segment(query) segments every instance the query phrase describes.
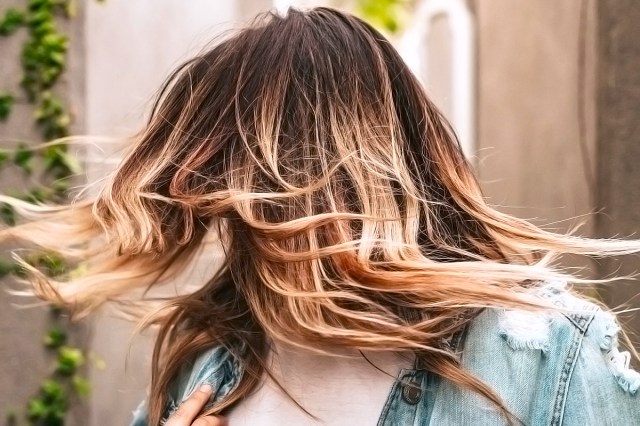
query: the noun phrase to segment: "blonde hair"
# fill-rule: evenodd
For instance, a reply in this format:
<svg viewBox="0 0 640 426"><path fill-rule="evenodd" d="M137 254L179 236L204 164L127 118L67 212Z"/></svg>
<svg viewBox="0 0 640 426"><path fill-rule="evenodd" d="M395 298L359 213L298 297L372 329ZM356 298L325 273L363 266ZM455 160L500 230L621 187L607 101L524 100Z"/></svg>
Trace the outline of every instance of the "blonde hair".
<svg viewBox="0 0 640 426"><path fill-rule="evenodd" d="M219 412L247 395L261 379L270 340L279 340L314 350L324 343L355 349L413 351L429 370L454 383L481 393L508 413L498 395L459 366L457 358L443 343L485 307L537 309L544 306L526 291L541 280L587 281L555 269L550 262L559 254L614 255L640 251L639 241L597 240L552 233L489 207L449 125L388 41L360 19L325 7L304 12L290 10L286 16L269 14L180 67L163 87L145 129L136 137L126 158L96 197L63 206L37 206L2 197L27 219L21 225L0 231L0 241L9 239L53 251L85 266L83 274L56 281L25 264L37 296L70 307L79 318L112 301L123 311L160 327L155 349L149 407L151 424L159 423L169 386L182 366L206 348L224 344L243 364L246 371L239 386L209 411ZM132 289L144 291L176 279L212 237L226 254L220 270L195 292L163 299L130 296Z"/></svg>

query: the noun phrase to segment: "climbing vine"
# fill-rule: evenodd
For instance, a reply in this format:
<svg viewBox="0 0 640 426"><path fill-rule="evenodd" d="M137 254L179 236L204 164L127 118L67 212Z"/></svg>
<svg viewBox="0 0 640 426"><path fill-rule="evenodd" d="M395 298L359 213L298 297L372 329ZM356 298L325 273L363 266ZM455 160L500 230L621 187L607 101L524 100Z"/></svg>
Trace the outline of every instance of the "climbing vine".
<svg viewBox="0 0 640 426"><path fill-rule="evenodd" d="M413 0L357 0L355 4L355 12L361 17L375 27L389 34L394 34L400 31L406 22L410 12L409 11L413 6Z"/></svg>
<svg viewBox="0 0 640 426"><path fill-rule="evenodd" d="M74 2L70 0L26 0L24 8L9 8L0 15L0 37L8 37L19 31L25 31L27 36L22 46L20 57L22 72L19 92L0 91L0 121L8 120L16 103L32 104L34 123L43 141L58 140L68 135L72 119L65 101L56 94L54 89L64 72L69 44L68 38L58 27L58 20L71 18L75 14ZM35 395L27 402L22 416L15 412L7 414L7 424L16 425L26 421L28 425L62 426L74 401L88 394L90 386L86 378L81 375L80 369L85 362L85 350L70 345L68 341L69 325L62 309L53 306L50 313L49 327L43 338L43 345L54 360L52 370L43 380ZM0 148L0 169L14 167L20 169L27 182L32 182L31 187L11 195L30 202L59 202L64 200L72 178L80 171L79 161L69 154L67 144L54 143L33 146L22 142L12 148ZM42 270L51 278L66 274L68 267L56 253L34 252L25 259L30 264ZM7 275L23 276L24 272L18 263L0 259L0 277ZM16 225L16 214L9 204L0 204L0 219L8 226Z"/></svg>

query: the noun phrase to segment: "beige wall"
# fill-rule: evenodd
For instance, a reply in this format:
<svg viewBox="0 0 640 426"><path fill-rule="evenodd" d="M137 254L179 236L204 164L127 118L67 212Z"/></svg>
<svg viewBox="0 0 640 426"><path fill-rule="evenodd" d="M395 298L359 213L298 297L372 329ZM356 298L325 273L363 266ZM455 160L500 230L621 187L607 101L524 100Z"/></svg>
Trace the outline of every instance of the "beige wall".
<svg viewBox="0 0 640 426"><path fill-rule="evenodd" d="M595 91L594 87L595 51L593 2L586 2L589 6L586 26L580 27L580 0L474 0L473 4L477 18L477 38L478 60L477 101L478 169L483 186L491 201L503 210L525 218L532 218L539 223L553 223L552 227L565 231L579 220L562 221L592 212L595 207L593 177L595 129ZM580 59L581 29L586 45L584 60ZM581 232L588 235L592 234L592 219ZM582 74L584 84L578 84Z"/></svg>

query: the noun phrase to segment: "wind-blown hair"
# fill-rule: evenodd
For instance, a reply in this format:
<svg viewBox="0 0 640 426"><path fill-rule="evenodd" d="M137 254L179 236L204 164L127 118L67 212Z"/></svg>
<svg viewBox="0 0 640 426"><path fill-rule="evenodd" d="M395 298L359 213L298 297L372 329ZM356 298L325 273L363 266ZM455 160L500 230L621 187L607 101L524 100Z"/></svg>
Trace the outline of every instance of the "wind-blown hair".
<svg viewBox="0 0 640 426"><path fill-rule="evenodd" d="M83 272L55 281L25 264L38 296L68 306L80 317L111 301L129 314L143 312L144 324L160 326L154 354L150 404L151 425L159 423L169 386L181 367L212 345L225 345L246 368L239 386L209 411L218 413L252 391L263 375L270 342L281 341L318 351L326 344L363 350L412 351L429 370L456 384L477 391L508 412L494 391L461 368L445 341L485 307L544 309L544 304L530 295L530 287L542 280L561 279L576 283L587 281L554 268L551 261L559 254L614 255L639 251L638 241L596 240L552 233L489 207L451 128L389 42L360 19L326 7L303 12L291 9L285 16L269 14L181 66L162 88L145 129L135 138L129 153L96 197L63 206L34 206L3 196L1 200L12 205L28 219L18 226L0 231L0 241L9 239L54 251L83 266ZM224 261L218 272L192 293L162 299L129 296L134 289L144 290L177 280L196 256L211 256L214 250L224 250ZM213 238L219 244L217 249L206 243Z"/></svg>

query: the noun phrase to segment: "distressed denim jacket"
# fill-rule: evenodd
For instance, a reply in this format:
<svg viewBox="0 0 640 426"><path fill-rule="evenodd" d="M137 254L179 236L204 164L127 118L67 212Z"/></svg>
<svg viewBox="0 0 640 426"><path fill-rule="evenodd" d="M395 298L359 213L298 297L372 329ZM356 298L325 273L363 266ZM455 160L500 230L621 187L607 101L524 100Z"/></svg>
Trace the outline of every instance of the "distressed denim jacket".
<svg viewBox="0 0 640 426"><path fill-rule="evenodd" d="M486 309L470 323L461 338L455 340L450 344L459 356L462 366L497 392L520 423L529 426L625 426L640 425L640 373L629 368L629 353L619 351L617 339L619 328L613 315L565 290L564 285L550 283L541 288L539 295L564 309L558 313L547 313ZM459 425L500 426L510 424L491 403L474 393L460 388L423 369L415 368L401 371L380 411L379 426L414 425ZM200 384L207 383L215 388L211 403L225 397L238 383L243 373L242 367L223 347L216 347L201 355L181 376L172 393L166 413L167 418ZM133 426L148 425L144 402L134 414Z"/></svg>

